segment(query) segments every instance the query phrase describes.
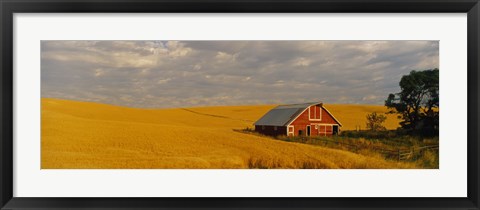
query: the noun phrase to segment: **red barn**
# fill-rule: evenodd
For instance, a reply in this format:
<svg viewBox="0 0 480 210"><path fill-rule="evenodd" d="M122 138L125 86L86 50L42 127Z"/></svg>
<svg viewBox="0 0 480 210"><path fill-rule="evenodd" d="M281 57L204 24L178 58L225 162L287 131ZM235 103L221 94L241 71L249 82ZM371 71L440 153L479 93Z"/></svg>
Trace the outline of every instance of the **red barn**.
<svg viewBox="0 0 480 210"><path fill-rule="evenodd" d="M341 123L325 108L321 102L316 103L295 104L287 105L280 105L271 110L256 122L254 123L256 132L272 136L284 135L293 136L320 136L335 135L340 132Z"/></svg>

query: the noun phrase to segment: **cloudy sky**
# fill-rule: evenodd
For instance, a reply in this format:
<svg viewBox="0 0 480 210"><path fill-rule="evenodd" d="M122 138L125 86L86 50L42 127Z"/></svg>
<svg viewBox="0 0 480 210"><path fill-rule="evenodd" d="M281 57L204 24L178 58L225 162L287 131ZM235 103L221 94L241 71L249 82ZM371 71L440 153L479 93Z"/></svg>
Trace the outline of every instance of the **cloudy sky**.
<svg viewBox="0 0 480 210"><path fill-rule="evenodd" d="M280 104L319 101L326 103L383 104L388 94L399 91L398 83L402 75L408 74L412 70L420 70L438 68L439 60L439 41L41 41L41 88L42 97L89 101L135 107L178 107L224 105L269 104Z"/></svg>

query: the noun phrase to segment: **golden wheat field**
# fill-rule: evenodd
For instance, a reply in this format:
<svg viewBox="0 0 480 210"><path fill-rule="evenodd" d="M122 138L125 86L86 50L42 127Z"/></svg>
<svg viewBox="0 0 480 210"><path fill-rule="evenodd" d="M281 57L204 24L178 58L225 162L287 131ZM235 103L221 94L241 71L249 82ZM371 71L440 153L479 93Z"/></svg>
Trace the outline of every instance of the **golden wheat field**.
<svg viewBox="0 0 480 210"><path fill-rule="evenodd" d="M247 127L276 105L207 107L198 108L152 109L138 109L95 103L43 98L41 110L41 169L162 169L166 168L191 169L216 168L214 169L241 168L414 168L413 164L388 161L381 158L368 157L345 151L298 143L278 141L271 138L237 132L232 130ZM343 130L354 129L357 124L364 128L366 114L374 111L385 112L385 108L381 106L349 105L329 105L324 105L343 123ZM386 127L392 130L399 125L396 116L388 115Z"/></svg>

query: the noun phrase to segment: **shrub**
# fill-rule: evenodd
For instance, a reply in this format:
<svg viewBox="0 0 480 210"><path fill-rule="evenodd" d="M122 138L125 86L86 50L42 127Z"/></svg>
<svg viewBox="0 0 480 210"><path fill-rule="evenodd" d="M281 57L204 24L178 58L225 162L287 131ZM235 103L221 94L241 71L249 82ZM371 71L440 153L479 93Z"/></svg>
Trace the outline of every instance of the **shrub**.
<svg viewBox="0 0 480 210"><path fill-rule="evenodd" d="M382 131L387 129L383 126L383 124L387 118L386 116L381 114L377 114L376 112L372 112L372 113L366 115L367 121L366 125L367 129L368 129L372 131Z"/></svg>

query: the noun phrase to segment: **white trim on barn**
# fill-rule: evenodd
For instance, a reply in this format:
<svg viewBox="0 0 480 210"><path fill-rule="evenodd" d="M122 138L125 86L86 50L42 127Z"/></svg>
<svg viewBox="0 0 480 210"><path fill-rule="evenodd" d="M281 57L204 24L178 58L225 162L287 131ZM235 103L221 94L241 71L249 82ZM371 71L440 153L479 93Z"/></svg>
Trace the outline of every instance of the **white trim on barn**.
<svg viewBox="0 0 480 210"><path fill-rule="evenodd" d="M288 127L287 125L287 136L289 136L289 134L292 134L292 136L295 136L294 127L293 125L289 125ZM292 130L291 133L289 129L290 129L291 126Z"/></svg>
<svg viewBox="0 0 480 210"><path fill-rule="evenodd" d="M324 126L324 131L322 132L320 131L320 127L317 128L317 134L323 134L325 137L327 134L327 126L330 126L332 131L331 133L333 134L333 126L339 126L339 124L335 124L321 123L311 123L311 125L320 126Z"/></svg>
<svg viewBox="0 0 480 210"><path fill-rule="evenodd" d="M327 133L327 126L329 126L332 131L333 134L333 125L331 124L326 124L328 125L323 125L324 127L323 133L320 129L318 129L318 133L319 135L323 134L325 136L330 133Z"/></svg>
<svg viewBox="0 0 480 210"><path fill-rule="evenodd" d="M322 118L322 115L323 103L322 106L319 107L319 110L320 114L319 112L320 116L319 118L321 122Z"/></svg>
<svg viewBox="0 0 480 210"><path fill-rule="evenodd" d="M322 108L323 104L322 103L320 107L319 105L320 112L320 116L319 118L315 118L316 116L316 106L321 104L315 104L317 105L312 105L308 107L308 112L309 110L308 116L310 121L321 121L322 119ZM315 106L314 111L314 118L311 118L311 107L312 107Z"/></svg>
<svg viewBox="0 0 480 210"><path fill-rule="evenodd" d="M309 125L337 125L337 126L340 124L336 124L334 123L335 124L330 123L312 123Z"/></svg>

